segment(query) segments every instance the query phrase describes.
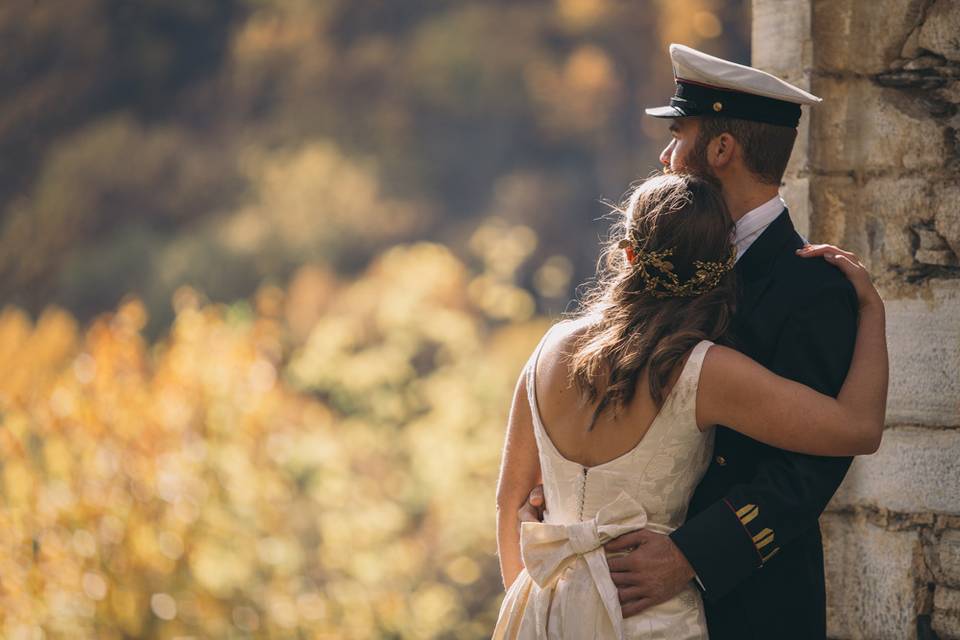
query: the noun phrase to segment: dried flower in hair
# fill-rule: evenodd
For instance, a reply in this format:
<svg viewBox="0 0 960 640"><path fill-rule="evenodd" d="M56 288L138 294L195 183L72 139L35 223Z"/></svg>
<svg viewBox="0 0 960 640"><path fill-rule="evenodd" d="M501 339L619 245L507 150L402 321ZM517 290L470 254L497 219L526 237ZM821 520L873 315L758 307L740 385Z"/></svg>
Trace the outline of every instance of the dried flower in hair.
<svg viewBox="0 0 960 640"><path fill-rule="evenodd" d="M732 269L736 260L736 252L732 251L727 260L715 261L694 261L695 271L693 276L682 282L674 271L674 265L666 259L674 254L672 248L661 251L645 251L628 239L624 238L617 245L625 250L629 262L640 269L640 274L645 284L644 290L659 298L674 297L690 297L700 295L716 287L724 273Z"/></svg>

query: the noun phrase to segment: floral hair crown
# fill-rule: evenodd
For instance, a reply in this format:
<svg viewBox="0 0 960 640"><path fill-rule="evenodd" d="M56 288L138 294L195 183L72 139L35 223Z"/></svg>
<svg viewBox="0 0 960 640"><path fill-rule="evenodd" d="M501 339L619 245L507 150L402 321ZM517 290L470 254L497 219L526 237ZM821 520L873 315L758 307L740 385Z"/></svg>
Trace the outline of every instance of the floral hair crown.
<svg viewBox="0 0 960 640"><path fill-rule="evenodd" d="M619 242L619 247L625 250L628 261L638 269L645 284L645 291L659 298L676 297L693 297L709 291L717 286L724 273L732 269L736 260L736 250L732 251L728 259L720 261L694 261L695 273L683 283L673 270L674 265L665 259L673 255L673 249L658 251L647 251L631 240L625 238Z"/></svg>

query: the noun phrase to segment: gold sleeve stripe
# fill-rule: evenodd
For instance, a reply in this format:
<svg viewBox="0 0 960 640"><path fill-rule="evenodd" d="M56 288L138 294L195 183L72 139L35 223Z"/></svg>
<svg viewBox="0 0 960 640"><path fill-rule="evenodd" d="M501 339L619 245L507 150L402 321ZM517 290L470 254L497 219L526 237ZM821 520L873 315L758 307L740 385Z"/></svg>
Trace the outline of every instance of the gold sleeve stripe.
<svg viewBox="0 0 960 640"><path fill-rule="evenodd" d="M748 504L736 511L738 517L742 518L743 516L751 510L756 509L756 505Z"/></svg>
<svg viewBox="0 0 960 640"><path fill-rule="evenodd" d="M771 552L767 555L762 558L762 561L765 563L771 558L779 552L780 548L778 547Z"/></svg>
<svg viewBox="0 0 960 640"><path fill-rule="evenodd" d="M773 535L774 532L769 528L765 528L752 537L755 543L761 539L769 535Z"/></svg>
<svg viewBox="0 0 960 640"><path fill-rule="evenodd" d="M742 524L746 525L755 519L759 514L759 509L754 505L748 505L737 512Z"/></svg>
<svg viewBox="0 0 960 640"><path fill-rule="evenodd" d="M770 544L774 541L774 535L772 531L766 528L765 530L753 538L757 549L760 549Z"/></svg>

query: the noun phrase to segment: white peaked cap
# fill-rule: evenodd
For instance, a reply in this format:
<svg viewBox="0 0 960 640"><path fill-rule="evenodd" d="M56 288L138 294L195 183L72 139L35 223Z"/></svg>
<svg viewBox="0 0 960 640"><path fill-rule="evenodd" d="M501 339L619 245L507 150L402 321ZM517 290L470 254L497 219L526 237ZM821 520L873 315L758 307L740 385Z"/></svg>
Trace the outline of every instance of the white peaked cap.
<svg viewBox="0 0 960 640"><path fill-rule="evenodd" d="M654 117L675 118L694 116L716 116L762 122L780 126L797 127L801 113L800 105L813 105L823 102L820 98L764 71L718 58L679 44L671 44L669 49L677 90L667 106L646 109L646 113Z"/></svg>
<svg viewBox="0 0 960 640"><path fill-rule="evenodd" d="M702 52L681 44L671 43L669 49L675 78L706 84L718 88L732 90L794 103L812 105L820 103L822 99L762 70L728 61Z"/></svg>

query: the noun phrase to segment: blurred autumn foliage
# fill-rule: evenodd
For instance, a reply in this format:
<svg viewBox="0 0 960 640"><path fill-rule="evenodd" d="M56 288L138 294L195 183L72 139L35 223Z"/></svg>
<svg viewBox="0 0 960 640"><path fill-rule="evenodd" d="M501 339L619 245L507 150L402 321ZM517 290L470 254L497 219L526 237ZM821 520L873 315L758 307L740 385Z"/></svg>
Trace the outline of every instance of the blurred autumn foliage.
<svg viewBox="0 0 960 640"><path fill-rule="evenodd" d="M488 638L502 596L494 543L494 489L505 420L519 369L541 334L594 268L606 199L617 200L631 181L655 168L666 126L641 115L673 92L665 44L674 40L746 62L747 1L493 0L409 0L401 3L351 0L5 0L0 6L0 423L0 634L5 638Z"/></svg>
<svg viewBox="0 0 960 640"><path fill-rule="evenodd" d="M501 281L495 297L516 309L516 318L494 318L484 311L495 274L473 274L442 245L423 243L391 249L354 280L343 281L319 266L301 268L287 291L267 286L256 293L252 304L216 305L186 287L175 295L176 315L167 337L152 346L140 335L147 317L142 302L131 298L81 331L69 313L49 308L34 325L21 312L9 309L0 315L0 354L9 374L0 379L0 477L4 506L0 514L0 606L4 638L59 637L81 638L268 637L273 638L484 637L493 626L501 592L494 540L494 484L505 417L520 366L547 324L530 316L529 294Z"/></svg>

